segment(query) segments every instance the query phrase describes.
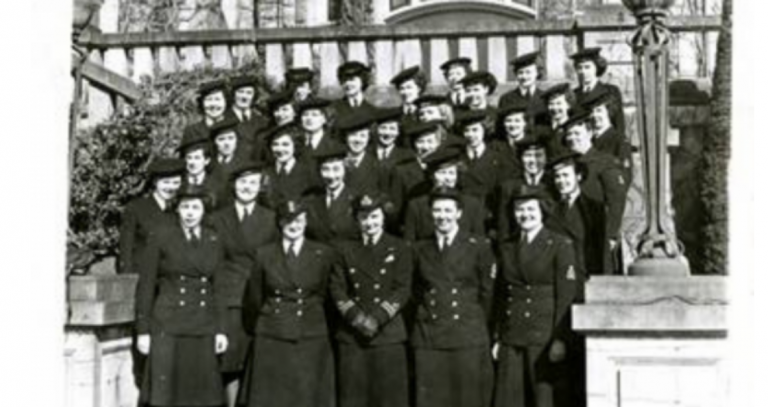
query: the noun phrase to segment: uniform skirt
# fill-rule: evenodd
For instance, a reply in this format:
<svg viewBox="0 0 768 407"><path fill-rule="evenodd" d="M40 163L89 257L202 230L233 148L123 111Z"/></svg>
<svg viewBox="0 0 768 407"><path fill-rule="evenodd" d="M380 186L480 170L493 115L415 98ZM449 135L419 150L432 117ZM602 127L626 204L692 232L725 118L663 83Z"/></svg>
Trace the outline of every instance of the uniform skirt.
<svg viewBox="0 0 768 407"><path fill-rule="evenodd" d="M415 348L416 407L490 407L493 385L493 374L490 350L486 347L438 350Z"/></svg>
<svg viewBox="0 0 768 407"><path fill-rule="evenodd" d="M566 361L555 363L549 361L549 346L515 346L501 345L499 350L495 389L494 394L494 407L518 406L530 407L579 406L573 398L573 390L568 376L573 370L572 366Z"/></svg>
<svg viewBox="0 0 768 407"><path fill-rule="evenodd" d="M215 336L179 336L160 333L151 335L150 351L145 366L141 391L141 402L154 406L219 406L225 402L223 385L217 356L215 352Z"/></svg>
<svg viewBox="0 0 768 407"><path fill-rule="evenodd" d="M243 371L246 357L251 343L251 337L244 331L241 320L242 308L236 307L232 307L227 309L223 322L223 328L228 340L228 344L227 351L222 355L221 362L221 372L229 374L236 374Z"/></svg>
<svg viewBox="0 0 768 407"><path fill-rule="evenodd" d="M368 347L359 346L355 344L341 343L339 347L338 381L339 389L339 407L405 407L409 403L407 362L405 345L401 343L387 345Z"/></svg>
<svg viewBox="0 0 768 407"><path fill-rule="evenodd" d="M327 337L310 338L297 341L286 341L258 335L252 346L253 352L249 360L238 403L251 407L333 407L335 403L335 392L333 368L333 357L330 343Z"/></svg>

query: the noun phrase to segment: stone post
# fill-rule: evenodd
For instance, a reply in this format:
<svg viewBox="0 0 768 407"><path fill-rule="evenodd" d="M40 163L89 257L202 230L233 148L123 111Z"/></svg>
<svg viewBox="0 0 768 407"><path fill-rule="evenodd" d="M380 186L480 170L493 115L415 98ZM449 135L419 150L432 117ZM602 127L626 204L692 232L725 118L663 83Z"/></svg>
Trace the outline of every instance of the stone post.
<svg viewBox="0 0 768 407"><path fill-rule="evenodd" d="M623 0L624 4L630 9L635 16L639 26L631 40L634 56L635 75L637 99L637 116L642 158L642 172L645 184L646 227L640 238L637 259L629 266L629 275L685 276L690 274L686 261L682 256L671 220L668 207L668 181L667 142L669 95L668 84L668 45L671 35L664 22L669 10L676 0Z"/></svg>

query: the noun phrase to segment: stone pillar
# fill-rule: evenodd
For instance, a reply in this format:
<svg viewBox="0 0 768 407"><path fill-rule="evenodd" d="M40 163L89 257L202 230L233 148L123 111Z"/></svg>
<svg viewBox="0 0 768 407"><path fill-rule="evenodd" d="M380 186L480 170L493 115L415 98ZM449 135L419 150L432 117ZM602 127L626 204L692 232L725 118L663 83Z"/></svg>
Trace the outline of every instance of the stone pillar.
<svg viewBox="0 0 768 407"><path fill-rule="evenodd" d="M65 332L65 339L66 405L70 407L132 407L137 405L138 393L132 372L131 339L132 325L134 314L134 296L137 279L136 275L112 275L71 276L67 281L68 317Z"/></svg>
<svg viewBox="0 0 768 407"><path fill-rule="evenodd" d="M725 407L728 384L725 362L727 343L727 280L722 277L598 277L591 277L585 293L586 305L575 305L573 313L573 328L586 336L588 407L643 406L673 407L680 406Z"/></svg>

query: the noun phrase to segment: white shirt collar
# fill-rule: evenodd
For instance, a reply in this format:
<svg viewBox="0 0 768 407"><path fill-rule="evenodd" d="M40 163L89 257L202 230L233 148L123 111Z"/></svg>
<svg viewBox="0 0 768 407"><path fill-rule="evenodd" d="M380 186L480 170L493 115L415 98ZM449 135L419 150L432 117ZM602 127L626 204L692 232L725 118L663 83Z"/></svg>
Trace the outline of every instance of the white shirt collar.
<svg viewBox="0 0 768 407"><path fill-rule="evenodd" d="M544 172L543 171L533 176L534 183L528 185L539 185L543 176ZM525 172L524 176L527 183L531 179L531 175Z"/></svg>
<svg viewBox="0 0 768 407"><path fill-rule="evenodd" d="M391 154L394 148L394 144L388 146L384 146L378 145L377 148L377 154L379 158L379 159L383 159L388 158Z"/></svg>
<svg viewBox="0 0 768 407"><path fill-rule="evenodd" d="M331 200L331 199L335 200L339 198L345 187L345 185L343 184L335 190L326 189L326 203L330 204Z"/></svg>
<svg viewBox="0 0 768 407"><path fill-rule="evenodd" d="M187 240L191 240L192 238L191 234L189 233L194 233L197 238L201 238L201 229L200 225L197 226L191 229L183 225L182 226L184 233Z"/></svg>
<svg viewBox="0 0 768 407"><path fill-rule="evenodd" d="M364 101L364 97L362 93L360 93L354 97L348 98L348 102L351 107L357 107L361 106L363 101Z"/></svg>
<svg viewBox="0 0 768 407"><path fill-rule="evenodd" d="M321 130L313 134L311 133L307 133L308 142L310 147L312 150L316 150L322 139L325 133Z"/></svg>
<svg viewBox="0 0 768 407"><path fill-rule="evenodd" d="M568 203L568 208L572 207L575 201L580 195L580 189L576 189L575 191L570 194L566 196L564 196L564 200Z"/></svg>
<svg viewBox="0 0 768 407"><path fill-rule="evenodd" d="M438 243L438 246L442 241L443 243L443 239L447 236L448 240L447 243L450 247L452 245L458 232L460 228L459 229L458 224L453 230L446 235L436 231L436 235ZM443 247L440 248L443 249Z"/></svg>
<svg viewBox="0 0 768 407"><path fill-rule="evenodd" d="M285 164L285 168L283 169L287 172L285 173L290 173L294 167L297 161L295 157L288 160ZM279 163L276 163L276 170L279 170L281 163L277 162Z"/></svg>
<svg viewBox="0 0 768 407"><path fill-rule="evenodd" d="M152 195L155 201L161 209L163 211L165 211L167 206L167 204L165 200L156 193L158 192L154 192Z"/></svg>
<svg viewBox="0 0 768 407"><path fill-rule="evenodd" d="M375 245L380 241L382 236L383 236L383 230L380 231L380 232L372 237L366 236L368 235L363 235L363 240L364 244L371 245Z"/></svg>
<svg viewBox="0 0 768 407"><path fill-rule="evenodd" d="M199 174L195 175L189 174L187 178L188 178L188 182L193 185L201 185L205 182L206 173L207 172L203 171Z"/></svg>
<svg viewBox="0 0 768 407"><path fill-rule="evenodd" d="M486 146L483 142L479 146L472 148L474 147L469 146L467 147L467 151L469 156L474 159L478 159L481 158L486 150Z"/></svg>
<svg viewBox="0 0 768 407"><path fill-rule="evenodd" d="M290 249L292 242L294 247L294 248L296 256L297 256L301 253L301 249L303 245L304 239L302 236L294 241L291 241L287 239L283 239L282 243L283 251L286 255L288 253L289 247Z"/></svg>
<svg viewBox="0 0 768 407"><path fill-rule="evenodd" d="M238 201L235 202L235 206L238 216L238 217L241 221L244 217L246 212L246 210L248 214L252 214L255 208L255 201L245 205L241 203Z"/></svg>
<svg viewBox="0 0 768 407"><path fill-rule="evenodd" d="M543 226L541 223L540 225L533 230L531 231L523 231L522 235L522 239L527 239L526 243L530 243L534 240L541 230L542 230Z"/></svg>

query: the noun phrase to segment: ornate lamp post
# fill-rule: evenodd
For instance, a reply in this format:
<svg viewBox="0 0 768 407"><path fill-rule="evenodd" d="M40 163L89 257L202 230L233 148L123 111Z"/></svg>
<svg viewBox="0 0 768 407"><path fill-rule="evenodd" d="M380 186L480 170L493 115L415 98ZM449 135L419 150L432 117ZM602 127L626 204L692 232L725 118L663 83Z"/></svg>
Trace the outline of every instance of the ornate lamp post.
<svg viewBox="0 0 768 407"><path fill-rule="evenodd" d="M637 110L642 159L642 172L645 184L646 228L640 238L637 260L629 266L629 274L636 276L685 276L690 274L687 264L681 252L667 207L667 186L668 182L667 171L668 86L668 45L671 34L664 22L675 0L623 0L623 4L636 16L638 27L631 40L634 55L635 79L638 108Z"/></svg>

